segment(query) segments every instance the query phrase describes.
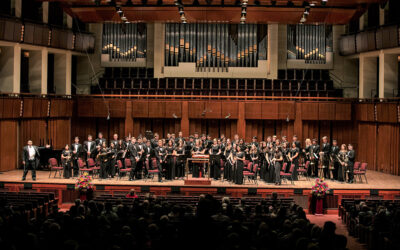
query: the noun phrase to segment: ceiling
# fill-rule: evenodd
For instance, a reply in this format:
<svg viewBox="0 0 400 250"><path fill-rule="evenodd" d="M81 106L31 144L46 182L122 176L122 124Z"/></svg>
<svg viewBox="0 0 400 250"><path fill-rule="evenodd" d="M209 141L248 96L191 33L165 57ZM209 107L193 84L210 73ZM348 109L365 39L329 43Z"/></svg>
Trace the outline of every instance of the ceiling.
<svg viewBox="0 0 400 250"><path fill-rule="evenodd" d="M267 0L248 0L246 19L246 23L275 23L294 24L299 23L304 11L304 4L316 4L311 9L308 17L306 23L346 24L350 22L353 18L357 18L364 13L370 4L384 3L388 0L330 0L323 6L320 0L312 0L302 1L298 0L286 1L279 0L275 1ZM173 0L116 0L112 1L108 0L43 0L44 1L57 1L61 3L66 12L86 23L113 22L120 22L121 18L116 11L116 6L121 6L124 16L131 22L182 22L178 11L178 7ZM242 9L240 3L242 0L180 0L184 9L184 13L188 23L199 22L216 22L239 23Z"/></svg>

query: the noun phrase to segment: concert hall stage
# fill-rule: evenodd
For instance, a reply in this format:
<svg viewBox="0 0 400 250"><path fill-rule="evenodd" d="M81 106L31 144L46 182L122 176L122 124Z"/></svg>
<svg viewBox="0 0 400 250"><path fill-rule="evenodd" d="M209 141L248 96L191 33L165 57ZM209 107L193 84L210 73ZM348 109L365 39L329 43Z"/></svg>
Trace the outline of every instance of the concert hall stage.
<svg viewBox="0 0 400 250"><path fill-rule="evenodd" d="M302 200L307 199L310 193L310 189L313 184L315 179L306 180L303 176L299 181L295 181L293 185L289 182L283 181L281 186L278 186L258 181L258 185L247 181L242 185L238 185L223 181L211 181L211 185L185 185L184 180L164 181L161 183L153 180L140 180L128 181L126 177L120 180L114 179L101 180L96 178L93 180L95 195L107 193L112 194L118 194L127 193L132 187L139 193L151 192L157 195L198 195L204 193L208 193L216 195L225 195L235 197L253 196L264 197L270 196L272 192L276 192L283 197L292 197ZM400 198L400 176L396 176L374 171L368 171L367 175L368 183L353 183L355 184L341 183L327 180L329 187L333 190L333 194L329 200L331 200L329 207L336 209L342 198L348 198L395 199ZM75 179L49 178L49 171L37 171L37 180L33 182L29 171L26 181L21 181L22 170L14 170L0 173L0 188L11 191L20 191L32 189L36 191L51 192L55 192L61 204L71 202L78 197L78 191L74 190Z"/></svg>

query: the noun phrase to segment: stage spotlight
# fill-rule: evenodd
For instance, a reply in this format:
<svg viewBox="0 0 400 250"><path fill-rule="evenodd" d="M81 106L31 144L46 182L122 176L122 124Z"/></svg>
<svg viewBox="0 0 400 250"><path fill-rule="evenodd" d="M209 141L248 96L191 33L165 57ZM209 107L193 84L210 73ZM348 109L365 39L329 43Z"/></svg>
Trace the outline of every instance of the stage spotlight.
<svg viewBox="0 0 400 250"><path fill-rule="evenodd" d="M289 0L287 3L288 8L289 7L293 7L294 5L293 1Z"/></svg>
<svg viewBox="0 0 400 250"><path fill-rule="evenodd" d="M321 0L321 5L324 6L327 4L328 0Z"/></svg>
<svg viewBox="0 0 400 250"><path fill-rule="evenodd" d="M271 0L271 5L274 6L276 5L277 1L275 0Z"/></svg>

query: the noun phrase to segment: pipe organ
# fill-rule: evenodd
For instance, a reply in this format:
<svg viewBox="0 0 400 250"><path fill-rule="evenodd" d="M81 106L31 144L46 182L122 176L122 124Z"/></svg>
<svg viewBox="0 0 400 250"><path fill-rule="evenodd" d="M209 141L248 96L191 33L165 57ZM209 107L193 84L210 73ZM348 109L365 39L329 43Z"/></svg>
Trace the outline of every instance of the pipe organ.
<svg viewBox="0 0 400 250"><path fill-rule="evenodd" d="M216 68L226 71L228 67L257 67L259 60L267 60L267 25L247 24L196 23L191 24L167 23L165 26L165 66L177 66L181 62L195 62L198 69L211 68Z"/></svg>
<svg viewBox="0 0 400 250"><path fill-rule="evenodd" d="M326 63L326 52L331 51L332 37L332 26L328 25L288 25L287 35L288 47L288 59L300 59L305 60L306 63L321 64Z"/></svg>
<svg viewBox="0 0 400 250"><path fill-rule="evenodd" d="M146 24L140 23L103 23L102 46L102 54L108 54L110 61L136 61L137 58L146 58L146 50L147 46L146 35Z"/></svg>

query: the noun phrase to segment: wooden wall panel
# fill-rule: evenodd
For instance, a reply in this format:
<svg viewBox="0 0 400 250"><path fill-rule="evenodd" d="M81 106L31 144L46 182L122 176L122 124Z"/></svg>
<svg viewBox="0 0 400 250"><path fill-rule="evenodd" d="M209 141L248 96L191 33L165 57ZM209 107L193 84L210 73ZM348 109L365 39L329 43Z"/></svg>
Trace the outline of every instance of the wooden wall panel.
<svg viewBox="0 0 400 250"><path fill-rule="evenodd" d="M23 101L23 117L26 118L43 118L47 117L48 105L48 100L46 99L28 98L24 98Z"/></svg>
<svg viewBox="0 0 400 250"><path fill-rule="evenodd" d="M263 124L263 136L262 138L258 138L260 142L261 141L266 141L267 137L270 136L274 135L277 132L275 128L275 121L271 120L265 120Z"/></svg>
<svg viewBox="0 0 400 250"><path fill-rule="evenodd" d="M224 120L220 120L220 137L223 133L227 138L233 138L236 133L237 135L237 120L233 120L223 119Z"/></svg>
<svg viewBox="0 0 400 250"><path fill-rule="evenodd" d="M335 114L335 120L351 120L352 118L352 105L349 103L336 103Z"/></svg>
<svg viewBox="0 0 400 250"><path fill-rule="evenodd" d="M261 108L262 112L261 118L264 119L274 120L278 119L278 107L279 103L275 102L266 102L261 104Z"/></svg>
<svg viewBox="0 0 400 250"><path fill-rule="evenodd" d="M109 103L110 113L110 117L113 118L125 118L126 114L126 101L124 100L110 100Z"/></svg>
<svg viewBox="0 0 400 250"><path fill-rule="evenodd" d="M336 116L335 109L335 103L319 103L318 106L318 119L321 120L335 120Z"/></svg>
<svg viewBox="0 0 400 250"><path fill-rule="evenodd" d="M262 117L262 106L260 102L252 102L250 103L245 103L245 119L261 119Z"/></svg>
<svg viewBox="0 0 400 250"><path fill-rule="evenodd" d="M5 99L0 99L2 100L0 107L1 114L0 115L0 119L7 119L18 118L20 117L21 101L20 99L13 99L3 98Z"/></svg>
<svg viewBox="0 0 400 250"><path fill-rule="evenodd" d="M158 118L165 118L165 102L156 102L150 101L148 104L148 109L149 117Z"/></svg>
<svg viewBox="0 0 400 250"><path fill-rule="evenodd" d="M253 136L258 136L256 137L260 139L263 138L263 135L264 121L260 120L246 120L246 135L245 140L246 142L250 142Z"/></svg>
<svg viewBox="0 0 400 250"><path fill-rule="evenodd" d="M180 120L178 119L153 119L147 118L149 119L135 119L134 121L133 136L137 137L139 135L144 135L147 130L151 130L154 133L158 133L160 136L160 138L165 138L168 132L169 133L174 133L177 135L180 130Z"/></svg>
<svg viewBox="0 0 400 250"><path fill-rule="evenodd" d="M375 123L365 123L363 122L358 124L358 148L356 148L356 161L364 162L368 162L368 168L372 170L377 170L376 165L376 158L377 136L377 127Z"/></svg>
<svg viewBox="0 0 400 250"><path fill-rule="evenodd" d="M305 139L308 138L312 140L314 138L318 140L319 143L319 122L317 121L303 121L303 128L302 135L303 133L303 138L299 138L300 141L301 139L301 143L304 144ZM289 140L292 138L288 138Z"/></svg>
<svg viewBox="0 0 400 250"><path fill-rule="evenodd" d="M107 117L109 114L109 102L101 99L93 99L92 101L91 99L93 106L93 110L92 117L96 117L107 118Z"/></svg>
<svg viewBox="0 0 400 250"><path fill-rule="evenodd" d="M319 116L318 108L319 104L317 103L302 103L301 106L301 110L302 120L317 120L319 119L318 114Z"/></svg>
<svg viewBox="0 0 400 250"><path fill-rule="evenodd" d="M205 103L200 101L201 102L188 102L188 108L189 114L188 114L190 119L203 118L204 118L206 113L205 112Z"/></svg>
<svg viewBox="0 0 400 250"><path fill-rule="evenodd" d="M221 102L206 102L205 105L206 115L205 113L205 118L214 119L221 119Z"/></svg>
<svg viewBox="0 0 400 250"><path fill-rule="evenodd" d="M358 147L358 124L354 121L350 122L344 121L334 121L336 122L332 122L332 127L331 125L332 132L332 136L331 140L336 139L338 143L339 146L344 143L346 145L350 143L353 144L354 147L357 151Z"/></svg>
<svg viewBox="0 0 400 250"><path fill-rule="evenodd" d="M20 150L22 150L22 147L27 144L27 140L32 140L34 145L38 145L42 144L43 145L50 142L47 138L46 130L47 128L46 120L42 119L33 119L27 120L29 119L23 120L21 120L19 130L19 142Z"/></svg>
<svg viewBox="0 0 400 250"><path fill-rule="evenodd" d="M374 104L369 104L369 103L367 104L355 104L356 106L355 111L356 109L356 119L360 121L375 121L374 114Z"/></svg>
<svg viewBox="0 0 400 250"><path fill-rule="evenodd" d="M18 122L14 120L1 120L0 123L0 171L7 171L12 170L17 168L21 161L18 157L18 153L20 150L18 147L18 135L17 130L18 126Z"/></svg>
<svg viewBox="0 0 400 250"><path fill-rule="evenodd" d="M75 136L79 136L80 140L82 144L86 139L87 141L87 137L90 133L95 139L96 137L96 118L90 117L74 117L71 121L71 142L72 142Z"/></svg>
<svg viewBox="0 0 400 250"><path fill-rule="evenodd" d="M70 117L72 116L73 106L73 102L72 100L58 99L53 99L52 101L51 99L50 112L50 117ZM93 114L96 114L96 110L97 111L103 108L103 106L99 105L100 101L101 100L94 100L97 101L91 104L88 104L93 106Z"/></svg>
<svg viewBox="0 0 400 250"><path fill-rule="evenodd" d="M222 118L229 116L229 119L238 119L238 102L222 102L221 113Z"/></svg>
<svg viewBox="0 0 400 250"><path fill-rule="evenodd" d="M323 136L327 136L328 137L328 141L331 141L332 138L330 138L331 132L331 122L329 121L320 121L319 124L319 142L322 143L322 138Z"/></svg>
<svg viewBox="0 0 400 250"><path fill-rule="evenodd" d="M189 132L191 135L195 135L193 134L196 133L196 132L200 134L200 135L204 133L205 135L207 132L207 120L201 119L190 119L189 122Z"/></svg>
<svg viewBox="0 0 400 250"><path fill-rule="evenodd" d="M278 120L280 121L276 121L276 125L275 133L279 139L283 136L287 136L288 140L291 141L294 134L294 122L293 120L288 122L284 120Z"/></svg>
<svg viewBox="0 0 400 250"><path fill-rule="evenodd" d="M76 104L76 108L77 116L82 117L93 117L93 111L94 107L91 101L91 99L78 99Z"/></svg>
<svg viewBox="0 0 400 250"><path fill-rule="evenodd" d="M380 103L376 104L377 114L377 121L379 122L383 122L394 123L398 122L397 111L397 104L392 103L378 104Z"/></svg>
<svg viewBox="0 0 400 250"><path fill-rule="evenodd" d="M146 101L133 101L132 104L132 117L137 118L147 118L149 113L149 109L148 102Z"/></svg>
<svg viewBox="0 0 400 250"><path fill-rule="evenodd" d="M279 102L278 107L278 119L286 120L288 118L293 121L296 117L295 107L296 103L293 101L289 101L287 102Z"/></svg>
<svg viewBox="0 0 400 250"><path fill-rule="evenodd" d="M24 98L23 101L23 117L26 118L30 118L34 117L33 114L33 110L34 106L33 103L34 99L32 98Z"/></svg>
<svg viewBox="0 0 400 250"><path fill-rule="evenodd" d="M377 160L376 169L382 172L395 175L399 175L400 173L399 169L400 149L400 125L396 124L379 124L377 131L378 132L377 137L377 145L376 150Z"/></svg>
<svg viewBox="0 0 400 250"><path fill-rule="evenodd" d="M180 102L166 102L165 105L165 118L181 118L182 116L182 103Z"/></svg>
<svg viewBox="0 0 400 250"><path fill-rule="evenodd" d="M49 139L51 142L52 147L55 149L62 149L67 144L71 144L70 138L71 139L70 131L71 123L70 119L50 119L48 122L48 128L47 135Z"/></svg>

